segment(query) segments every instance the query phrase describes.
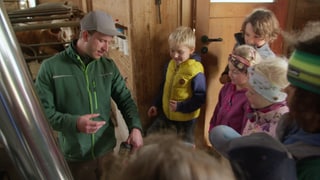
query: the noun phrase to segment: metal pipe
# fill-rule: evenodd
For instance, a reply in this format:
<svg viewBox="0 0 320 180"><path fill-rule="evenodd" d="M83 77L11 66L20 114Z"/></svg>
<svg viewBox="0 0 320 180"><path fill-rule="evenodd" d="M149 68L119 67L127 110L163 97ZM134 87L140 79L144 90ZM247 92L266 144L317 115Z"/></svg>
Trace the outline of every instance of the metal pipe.
<svg viewBox="0 0 320 180"><path fill-rule="evenodd" d="M0 50L0 111L1 115L0 126L0 139L4 145L7 153L8 153L13 163L24 179L44 179L53 180L62 179L64 180L73 179L69 169L65 160L57 146L51 130L46 120L44 112L34 88L31 76L28 70L18 43L11 26L2 0L0 0L0 39L1 43Z"/></svg>
<svg viewBox="0 0 320 180"><path fill-rule="evenodd" d="M74 15L70 14L66 14L68 15L59 15L53 16L37 17L33 17L31 18L27 16L22 17L18 18L10 18L10 15L9 18L12 24L17 23L19 23L33 22L42 21L52 20L61 19L70 19L74 18Z"/></svg>

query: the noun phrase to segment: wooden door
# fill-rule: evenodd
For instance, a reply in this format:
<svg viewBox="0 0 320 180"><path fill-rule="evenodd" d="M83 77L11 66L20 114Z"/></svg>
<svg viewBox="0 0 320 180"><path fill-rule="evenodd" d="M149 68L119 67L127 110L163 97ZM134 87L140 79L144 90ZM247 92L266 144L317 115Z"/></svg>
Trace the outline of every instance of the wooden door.
<svg viewBox="0 0 320 180"><path fill-rule="evenodd" d="M235 32L239 32L240 28L245 16L251 12L254 8L263 7L272 10L276 15L279 21L281 28L285 27L287 16L289 0L277 0L273 3L212 3L208 0L196 0L196 11L195 24L197 39L197 50L200 51L204 48L208 48L208 52L206 54L202 54L203 63L205 68L207 81L207 97L206 104L203 111L202 119L204 119L203 124L199 124L198 130L199 132L199 127L203 128L204 144L210 145L208 138L208 134L209 122L212 116L216 104L219 91L222 86L219 81L220 75L226 66L227 64L227 56L231 51L235 43L234 34ZM282 54L283 48L282 38L280 36L275 42L270 45L276 54ZM203 44L201 41L201 36L206 35L210 38L222 38L223 42L212 42L208 44ZM202 134L198 132L197 135Z"/></svg>

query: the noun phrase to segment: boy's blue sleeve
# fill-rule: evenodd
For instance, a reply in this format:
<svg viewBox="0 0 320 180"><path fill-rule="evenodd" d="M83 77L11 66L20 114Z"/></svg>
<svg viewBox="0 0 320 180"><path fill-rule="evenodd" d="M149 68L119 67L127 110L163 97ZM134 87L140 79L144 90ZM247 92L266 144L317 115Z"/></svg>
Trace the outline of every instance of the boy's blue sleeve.
<svg viewBox="0 0 320 180"><path fill-rule="evenodd" d="M191 54L190 58L193 59L197 60L197 61L201 62L202 58L201 60L201 55L195 52L196 53Z"/></svg>

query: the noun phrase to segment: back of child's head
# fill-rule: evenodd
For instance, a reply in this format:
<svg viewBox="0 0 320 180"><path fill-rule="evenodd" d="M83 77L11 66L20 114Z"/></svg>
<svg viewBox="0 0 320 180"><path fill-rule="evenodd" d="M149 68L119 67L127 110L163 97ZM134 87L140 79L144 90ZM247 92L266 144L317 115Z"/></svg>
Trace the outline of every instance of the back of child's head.
<svg viewBox="0 0 320 180"><path fill-rule="evenodd" d="M247 68L255 64L260 63L262 59L258 52L252 46L246 45L239 45L241 46L237 46L229 56L229 61L239 70L243 72L246 72Z"/></svg>
<svg viewBox="0 0 320 180"><path fill-rule="evenodd" d="M292 156L284 145L273 137L268 134L264 132L251 133L252 134L232 139L227 142L224 152L227 156L231 163L235 173L239 179L248 180L297 180L296 169L296 165L295 161Z"/></svg>
<svg viewBox="0 0 320 180"><path fill-rule="evenodd" d="M294 95L292 95L289 102L290 114L297 122L299 126L303 128L305 131L313 133L320 133L320 113L319 109L320 105L320 21L318 22L311 22L306 24L302 31L295 34L287 35L285 36L293 45L295 49L291 56L289 60L288 73L288 79L291 84L294 88Z"/></svg>
<svg viewBox="0 0 320 180"><path fill-rule="evenodd" d="M234 176L230 164L222 161L223 160L210 155L206 152L195 148L176 138L176 136L160 134L154 134L145 138L145 145L141 148L133 155L118 179L121 180L136 180L147 179L170 180L182 179L185 180L218 180L222 179L229 180L234 180Z"/></svg>
<svg viewBox="0 0 320 180"><path fill-rule="evenodd" d="M287 77L287 70L288 64L286 58L276 57L271 57L253 66L248 69L249 79L249 83L254 90L259 94L272 103L284 101L287 95L283 91L289 84Z"/></svg>
<svg viewBox="0 0 320 180"><path fill-rule="evenodd" d="M188 27L181 26L177 28L170 34L168 40L170 48L171 47L179 45L183 45L186 46L191 49L195 48L196 40L195 34L193 30L189 27Z"/></svg>
<svg viewBox="0 0 320 180"><path fill-rule="evenodd" d="M242 25L241 31L244 32L246 26L249 22L252 25L254 33L269 42L271 42L275 40L280 32L279 22L278 22L277 18L274 13L270 10L269 9L257 8L259 9L254 9L245 19Z"/></svg>

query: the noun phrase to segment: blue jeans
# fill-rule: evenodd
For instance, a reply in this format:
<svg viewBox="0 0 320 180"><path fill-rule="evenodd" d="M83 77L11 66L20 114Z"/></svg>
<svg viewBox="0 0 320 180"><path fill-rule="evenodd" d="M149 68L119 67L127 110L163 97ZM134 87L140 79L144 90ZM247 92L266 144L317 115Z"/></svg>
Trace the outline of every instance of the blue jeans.
<svg viewBox="0 0 320 180"><path fill-rule="evenodd" d="M228 126L224 125L219 125L215 127L209 132L209 139L214 148L219 152L224 155L226 155L226 153L229 141L235 138L241 137L241 135L236 131L232 128Z"/></svg>

